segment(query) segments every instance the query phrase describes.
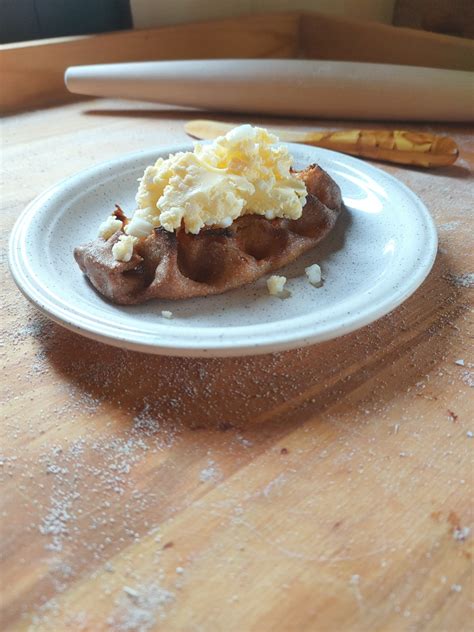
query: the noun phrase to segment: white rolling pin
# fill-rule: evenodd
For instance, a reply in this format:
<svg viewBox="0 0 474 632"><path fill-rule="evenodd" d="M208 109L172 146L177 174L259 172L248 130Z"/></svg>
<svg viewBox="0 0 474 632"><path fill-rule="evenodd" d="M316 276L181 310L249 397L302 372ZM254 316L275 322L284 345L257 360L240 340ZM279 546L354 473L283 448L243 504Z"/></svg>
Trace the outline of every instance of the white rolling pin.
<svg viewBox="0 0 474 632"><path fill-rule="evenodd" d="M232 59L140 62L69 67L65 75L66 85L71 92L88 95L134 99L227 112L243 112L276 115L341 119L447 121L469 121L474 119L473 97L474 73L466 71L356 62L304 60Z"/></svg>

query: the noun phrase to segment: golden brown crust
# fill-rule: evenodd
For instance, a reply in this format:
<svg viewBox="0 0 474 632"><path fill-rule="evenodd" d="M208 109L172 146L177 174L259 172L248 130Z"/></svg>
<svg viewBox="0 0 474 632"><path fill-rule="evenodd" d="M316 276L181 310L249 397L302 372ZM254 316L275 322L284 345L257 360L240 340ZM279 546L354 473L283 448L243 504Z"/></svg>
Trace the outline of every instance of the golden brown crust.
<svg viewBox="0 0 474 632"><path fill-rule="evenodd" d="M112 254L112 247L123 233L119 231L107 240L99 238L74 250L75 259L96 289L111 301L120 304L137 304L154 298L177 299L218 294L254 281L267 273L282 267L316 244L332 230L343 207L340 189L328 174L318 166L312 165L297 174L306 184L308 195L301 218L294 220L279 219L269 220L262 216L249 214L239 218L228 228L206 228L196 235L186 233L182 228L173 234L161 228L136 244L133 256L128 263L116 261Z"/></svg>

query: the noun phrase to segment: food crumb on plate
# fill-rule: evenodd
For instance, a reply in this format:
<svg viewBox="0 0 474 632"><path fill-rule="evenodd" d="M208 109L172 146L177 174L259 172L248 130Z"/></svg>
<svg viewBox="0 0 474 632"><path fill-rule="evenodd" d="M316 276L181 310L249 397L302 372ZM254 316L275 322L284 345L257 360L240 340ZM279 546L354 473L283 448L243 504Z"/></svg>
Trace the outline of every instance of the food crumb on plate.
<svg viewBox="0 0 474 632"><path fill-rule="evenodd" d="M168 319L174 318L173 317L173 312L172 312L168 310L162 310L161 313L162 317Z"/></svg>
<svg viewBox="0 0 474 632"><path fill-rule="evenodd" d="M317 264L313 264L313 265L306 267L305 270L306 275L309 281L312 285L316 286L320 285L322 280L321 273L321 267Z"/></svg>
<svg viewBox="0 0 474 632"><path fill-rule="evenodd" d="M267 281L267 285L268 291L270 295L278 296L283 292L287 279L285 276L272 275Z"/></svg>

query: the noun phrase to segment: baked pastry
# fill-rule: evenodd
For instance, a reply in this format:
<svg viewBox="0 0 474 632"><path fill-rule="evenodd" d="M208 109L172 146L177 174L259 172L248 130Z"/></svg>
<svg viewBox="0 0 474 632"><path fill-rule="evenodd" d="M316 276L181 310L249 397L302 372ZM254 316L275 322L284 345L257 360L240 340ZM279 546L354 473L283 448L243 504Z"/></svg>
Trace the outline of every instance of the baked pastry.
<svg viewBox="0 0 474 632"><path fill-rule="evenodd" d="M249 168L244 160L250 151L248 129L222 143L214 149L204 146L205 158L189 153L172 157L177 165L174 173L181 174L171 181L169 164L160 159L158 174L166 172L167 179L150 203L150 192L161 183L156 170L151 174L146 170L136 201L146 200L132 218L127 218L119 206L101 227L101 236L90 243L77 247L74 252L75 259L92 284L104 296L117 304L137 304L156 298L179 299L222 293L252 282L269 272L281 268L315 245L331 231L343 206L340 189L331 177L317 165L311 165L303 171L282 168L281 162L289 160L286 149L265 149L265 142L273 144L275 139L259 128L250 128L259 153L253 157ZM214 221L207 194L219 208ZM196 193L196 182L213 180L204 187ZM273 179L275 194L270 186L265 184L263 176ZM284 208L280 217L275 209L278 201ZM191 208L192 213L179 212L180 207ZM172 200L165 215L167 197ZM265 205L274 205L270 211L265 211ZM170 221L180 222L178 226L169 225ZM253 212L252 201L259 212ZM232 191L229 197L226 187ZM195 199L202 205L196 206Z"/></svg>
<svg viewBox="0 0 474 632"><path fill-rule="evenodd" d="M332 229L342 208L342 199L339 187L325 171L316 165L312 165L305 170L296 173L306 184L308 195L301 217L297 220L279 219L268 220L264 216L248 214L238 218L227 228L207 227L194 236L182 228L172 233L161 227L135 245L132 257L127 262L115 260L111 250L124 232L119 230L106 240L99 238L75 249L74 256L81 269L100 293L113 302L120 304L136 304L155 298L178 299L222 293L256 280L262 276L287 264L322 240ZM126 226L129 221L118 206L113 215Z"/></svg>

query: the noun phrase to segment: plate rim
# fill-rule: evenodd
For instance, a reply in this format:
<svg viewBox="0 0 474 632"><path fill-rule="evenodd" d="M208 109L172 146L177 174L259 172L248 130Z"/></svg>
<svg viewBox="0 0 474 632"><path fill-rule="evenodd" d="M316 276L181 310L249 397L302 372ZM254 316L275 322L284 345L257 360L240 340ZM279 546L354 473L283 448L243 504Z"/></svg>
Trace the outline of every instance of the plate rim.
<svg viewBox="0 0 474 632"><path fill-rule="evenodd" d="M183 340L183 327L172 328L172 323L157 323L155 336L160 336L160 341L150 340L150 334L127 328L133 335L127 337L126 332L112 331L113 325L97 330L97 321L92 318L84 319L81 315L62 306L62 300L55 303L47 299L47 295L30 280L27 273L28 262L20 257L21 245L25 241L29 224L25 221L42 203L75 179L92 177L99 170L110 169L151 154L158 156L163 154L192 149L193 142L146 149L121 155L79 171L61 180L44 190L29 203L18 217L11 231L8 256L10 271L16 284L25 297L37 307L44 315L70 330L95 340L123 348L155 354L194 357L222 357L252 355L277 352L330 340L357 330L377 320L392 311L414 293L427 277L436 259L438 240L436 226L425 204L410 188L393 176L368 163L348 155L322 148L292 143L281 143L295 150L308 149L333 162L342 158L343 162L374 176L380 174L406 195L418 212L417 218L422 220L427 237L419 264L408 281L402 284L398 292L391 292L377 304L377 308L354 315L350 322L339 322L335 328L330 322L323 324L319 323L316 331L309 332L290 327L299 319L306 319L308 315L290 317L275 322L270 330L270 339L261 336L261 331L270 329L265 323L251 325L224 327L192 327L193 333L208 334L205 344L198 338ZM250 329L260 335L260 340L245 344L228 337L227 343L223 336L238 330L241 339L248 338ZM286 328L286 333L275 338L275 326L279 330ZM219 334L209 339L209 331ZM171 335L170 328L175 331Z"/></svg>

